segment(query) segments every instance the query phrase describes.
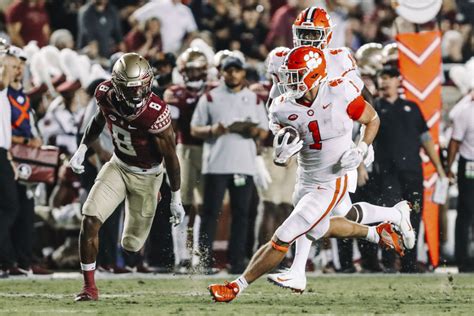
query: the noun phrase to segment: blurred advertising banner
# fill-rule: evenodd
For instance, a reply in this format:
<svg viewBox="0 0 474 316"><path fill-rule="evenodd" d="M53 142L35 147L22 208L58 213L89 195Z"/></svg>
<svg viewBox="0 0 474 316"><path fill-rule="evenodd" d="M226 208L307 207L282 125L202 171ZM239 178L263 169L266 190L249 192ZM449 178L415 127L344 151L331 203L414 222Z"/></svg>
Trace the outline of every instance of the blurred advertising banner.
<svg viewBox="0 0 474 316"><path fill-rule="evenodd" d="M441 35L437 30L432 32L410 33L398 34L396 38L399 50L399 64L400 72L403 78L403 86L406 98L418 104L430 129L431 135L435 144L436 148L438 148L439 123L441 118L441 109L442 105L441 92L441 69L442 65L441 48ZM424 183L424 205L422 217L425 229L425 240L429 249L429 256L432 264L436 267L439 263L439 214L438 205L432 202L432 196L437 178L434 166L429 161L428 157L422 152Z"/></svg>

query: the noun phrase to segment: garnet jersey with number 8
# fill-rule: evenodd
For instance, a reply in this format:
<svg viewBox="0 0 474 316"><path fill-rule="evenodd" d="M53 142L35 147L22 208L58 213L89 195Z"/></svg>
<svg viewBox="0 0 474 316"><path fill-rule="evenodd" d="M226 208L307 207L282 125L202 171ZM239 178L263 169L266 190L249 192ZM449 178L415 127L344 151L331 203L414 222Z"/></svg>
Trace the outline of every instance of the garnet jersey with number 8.
<svg viewBox="0 0 474 316"><path fill-rule="evenodd" d="M169 127L171 123L171 118L169 110L167 106L159 97L154 94L150 97L147 103L142 106L135 114L128 116L122 115L117 109L119 102L116 100L111 81L107 80L100 84L96 90L95 95L99 108L102 112L107 122L108 127L113 137L114 149L115 155L123 162L130 166L146 169L150 169L160 164L162 160L162 155L157 147L154 138L155 134L159 133Z"/></svg>
<svg viewBox="0 0 474 316"><path fill-rule="evenodd" d="M350 79L341 77L321 83L317 96L312 104L301 105L292 100L288 99L283 95L274 100L269 112L270 126L277 124L282 127L291 126L297 129L304 144L298 156L298 176L300 184L311 184L331 181L343 175L344 171L337 166L342 154L352 146L352 136L353 120L359 119L365 107L365 101L360 95L360 91Z"/></svg>

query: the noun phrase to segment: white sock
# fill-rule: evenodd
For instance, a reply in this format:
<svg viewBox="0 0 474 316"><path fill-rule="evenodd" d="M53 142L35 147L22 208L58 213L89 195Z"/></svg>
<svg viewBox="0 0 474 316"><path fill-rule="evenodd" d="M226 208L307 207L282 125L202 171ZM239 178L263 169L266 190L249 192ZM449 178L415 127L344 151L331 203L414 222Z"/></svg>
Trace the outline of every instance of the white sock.
<svg viewBox="0 0 474 316"><path fill-rule="evenodd" d="M299 237L296 241L295 248L296 248L295 252L295 256L291 267L290 270L304 275L305 274L306 264L308 258L312 243L313 242L306 237L305 235Z"/></svg>
<svg viewBox="0 0 474 316"><path fill-rule="evenodd" d="M96 269L96 262L95 262L88 264L80 263L81 267L81 270L84 271L92 271Z"/></svg>
<svg viewBox="0 0 474 316"><path fill-rule="evenodd" d="M375 226L369 226L368 228L368 232L366 237L364 238L370 242L378 244L380 237L377 232Z"/></svg>
<svg viewBox="0 0 474 316"><path fill-rule="evenodd" d="M361 221L358 223L363 224L369 224L387 221L391 222L397 225L399 225L401 221L401 212L394 207L384 207L371 204L364 202L363 202L353 204L355 205L359 205L362 210L363 215Z"/></svg>
<svg viewBox="0 0 474 316"><path fill-rule="evenodd" d="M187 240L188 230L189 216L185 216L183 222L177 226L173 226L172 231L173 243L175 252L175 264L179 264L180 261L185 260L190 260L190 254L189 250L187 246Z"/></svg>
<svg viewBox="0 0 474 316"><path fill-rule="evenodd" d="M239 294L249 286L248 282L246 280L243 275L242 275L233 282L236 282L239 287Z"/></svg>

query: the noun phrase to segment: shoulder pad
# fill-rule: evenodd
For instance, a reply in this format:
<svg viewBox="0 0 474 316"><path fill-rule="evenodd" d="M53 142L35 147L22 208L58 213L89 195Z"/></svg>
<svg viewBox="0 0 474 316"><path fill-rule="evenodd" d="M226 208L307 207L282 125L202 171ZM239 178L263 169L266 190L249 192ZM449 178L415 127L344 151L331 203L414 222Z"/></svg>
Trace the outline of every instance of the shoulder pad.
<svg viewBox="0 0 474 316"><path fill-rule="evenodd" d="M104 81L98 85L94 93L94 95L97 101L100 102L100 100L103 100L107 94L113 87L111 81L112 80L106 80Z"/></svg>
<svg viewBox="0 0 474 316"><path fill-rule="evenodd" d="M335 95L344 96L345 100L350 101L354 100L355 98L361 94L360 89L355 85L353 81L347 78L341 77L337 77L328 81L328 86L331 93Z"/></svg>

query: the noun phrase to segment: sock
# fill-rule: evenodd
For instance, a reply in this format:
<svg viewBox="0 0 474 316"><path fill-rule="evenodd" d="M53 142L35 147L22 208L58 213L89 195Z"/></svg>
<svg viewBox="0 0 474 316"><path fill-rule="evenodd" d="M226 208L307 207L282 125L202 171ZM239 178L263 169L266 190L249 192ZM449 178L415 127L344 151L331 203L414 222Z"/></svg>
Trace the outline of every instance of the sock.
<svg viewBox="0 0 474 316"><path fill-rule="evenodd" d="M185 216L184 221L177 226L173 226L172 229L173 242L176 256L176 260L175 261L177 265L183 260L190 260L190 255L189 250L187 246L187 236L188 230L189 216Z"/></svg>
<svg viewBox="0 0 474 316"><path fill-rule="evenodd" d="M86 287L96 287L95 284L95 280L94 276L96 268L96 262L92 262L94 263L86 264L81 263L81 269L83 272L84 283Z"/></svg>
<svg viewBox="0 0 474 316"><path fill-rule="evenodd" d="M387 221L391 222L397 225L399 225L401 221L401 213L394 207L384 207L371 204L364 202L356 203L355 202L354 206L360 206L363 215L359 222L361 224L369 224L382 222Z"/></svg>
<svg viewBox="0 0 474 316"><path fill-rule="evenodd" d="M366 237L364 238L370 242L378 244L380 239L380 237L377 232L375 226L369 226L368 228L368 232Z"/></svg>
<svg viewBox="0 0 474 316"><path fill-rule="evenodd" d="M248 283L244 277L243 275L242 275L233 282L236 282L238 284L239 288L239 294L248 287L249 284Z"/></svg>
<svg viewBox="0 0 474 316"><path fill-rule="evenodd" d="M201 219L199 215L196 215L195 217L193 229L193 245L192 258L192 262L193 266L198 264L199 262L199 255L197 255L199 252L199 235L200 229Z"/></svg>
<svg viewBox="0 0 474 316"><path fill-rule="evenodd" d="M312 241L307 238L307 237L303 235L296 240L295 251L295 257L291 266L290 271L305 275L306 266L306 263L308 258L312 243Z"/></svg>

